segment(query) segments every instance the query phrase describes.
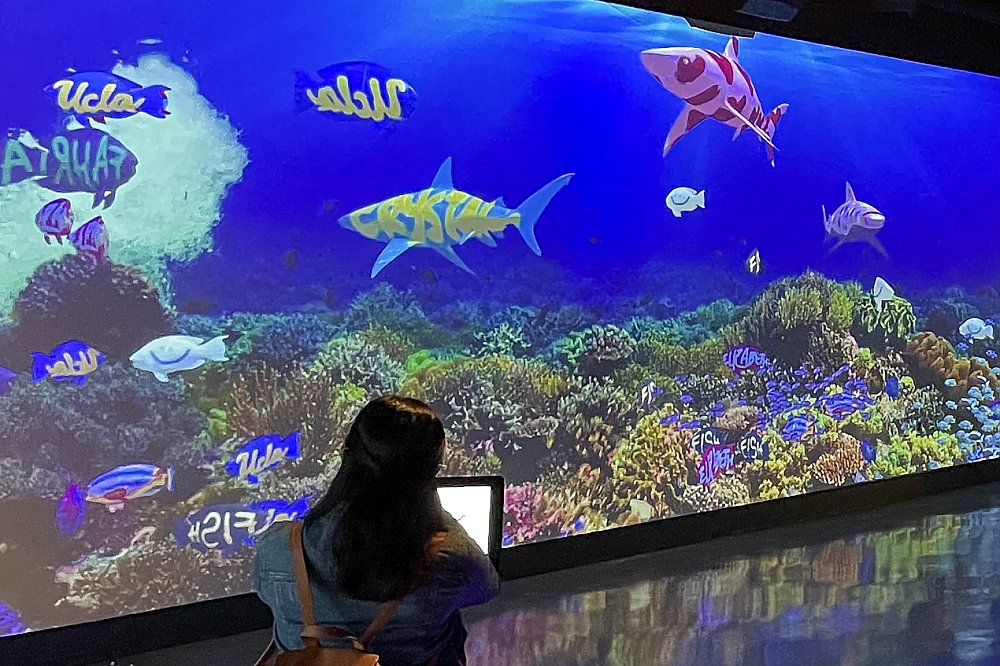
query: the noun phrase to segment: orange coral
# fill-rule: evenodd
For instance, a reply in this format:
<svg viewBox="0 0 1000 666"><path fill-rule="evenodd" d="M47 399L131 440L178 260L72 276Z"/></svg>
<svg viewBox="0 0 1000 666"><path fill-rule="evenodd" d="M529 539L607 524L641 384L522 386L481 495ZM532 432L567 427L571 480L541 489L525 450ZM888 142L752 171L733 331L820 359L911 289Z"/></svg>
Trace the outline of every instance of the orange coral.
<svg viewBox="0 0 1000 666"><path fill-rule="evenodd" d="M954 379L957 387L964 394L970 387L982 385L984 380L994 389L1000 388L1000 383L987 365L968 358L958 358L952 345L945 339L930 332L921 332L914 336L907 345L907 353L916 363L918 367L942 382L948 379Z"/></svg>
<svg viewBox="0 0 1000 666"><path fill-rule="evenodd" d="M848 478L861 471L864 467L865 461L861 454L859 441L848 434L841 434L837 440L828 446L828 452L819 457L812 467L813 477L825 484L838 486L844 484Z"/></svg>

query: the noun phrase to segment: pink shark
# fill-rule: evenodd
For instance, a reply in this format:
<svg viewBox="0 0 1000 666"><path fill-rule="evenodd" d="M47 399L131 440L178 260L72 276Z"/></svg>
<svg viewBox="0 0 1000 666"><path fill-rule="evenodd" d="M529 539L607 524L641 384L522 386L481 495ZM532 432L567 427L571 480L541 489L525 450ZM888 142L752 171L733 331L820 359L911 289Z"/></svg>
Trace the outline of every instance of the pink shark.
<svg viewBox="0 0 1000 666"><path fill-rule="evenodd" d="M686 106L670 130L662 152L665 157L682 137L708 118L736 128L734 140L749 128L766 144L770 161L773 167L775 147L773 137L778 124L788 109L788 104L781 104L768 114L764 112L754 84L739 62L739 40L732 36L723 56L711 50L684 47L643 50L641 57L644 66L666 89L686 102Z"/></svg>

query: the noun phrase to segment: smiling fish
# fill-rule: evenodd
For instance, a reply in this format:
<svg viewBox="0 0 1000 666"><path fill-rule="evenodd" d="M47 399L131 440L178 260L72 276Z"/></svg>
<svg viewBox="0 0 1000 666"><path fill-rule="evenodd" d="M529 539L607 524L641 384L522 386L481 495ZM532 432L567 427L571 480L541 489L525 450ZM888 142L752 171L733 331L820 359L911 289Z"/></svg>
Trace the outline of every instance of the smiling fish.
<svg viewBox="0 0 1000 666"><path fill-rule="evenodd" d="M705 209L705 190L697 191L689 187L679 187L672 190L666 199L666 205L671 211L675 217L680 218L684 212L689 212L694 211L699 208Z"/></svg>

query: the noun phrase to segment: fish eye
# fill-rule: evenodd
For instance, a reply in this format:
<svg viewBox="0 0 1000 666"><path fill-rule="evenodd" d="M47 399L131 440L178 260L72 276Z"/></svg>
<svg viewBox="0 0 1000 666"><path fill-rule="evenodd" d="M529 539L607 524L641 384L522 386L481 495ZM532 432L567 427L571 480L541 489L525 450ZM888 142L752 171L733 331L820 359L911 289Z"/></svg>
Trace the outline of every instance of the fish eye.
<svg viewBox="0 0 1000 666"><path fill-rule="evenodd" d="M682 56L680 59L680 64L684 66L686 66L690 64L690 59L686 56Z"/></svg>

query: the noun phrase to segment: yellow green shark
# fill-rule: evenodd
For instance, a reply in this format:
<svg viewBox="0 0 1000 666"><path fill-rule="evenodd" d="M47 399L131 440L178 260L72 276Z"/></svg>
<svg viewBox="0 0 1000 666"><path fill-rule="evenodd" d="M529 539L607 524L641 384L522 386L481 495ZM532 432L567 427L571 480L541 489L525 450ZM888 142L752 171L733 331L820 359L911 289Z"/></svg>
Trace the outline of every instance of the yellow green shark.
<svg viewBox="0 0 1000 666"><path fill-rule="evenodd" d="M414 193L398 195L354 211L340 218L340 225L364 236L387 244L372 266L371 277L375 277L390 263L410 248L421 247L435 250L464 271L474 273L455 252L455 246L474 238L490 247L497 247L495 238L502 238L504 230L509 226L515 227L534 254L542 255L534 232L536 223L554 196L569 183L574 174L563 175L544 186L515 209L508 208L502 197L490 202L454 188L452 177L451 157L443 162L429 188Z"/></svg>

